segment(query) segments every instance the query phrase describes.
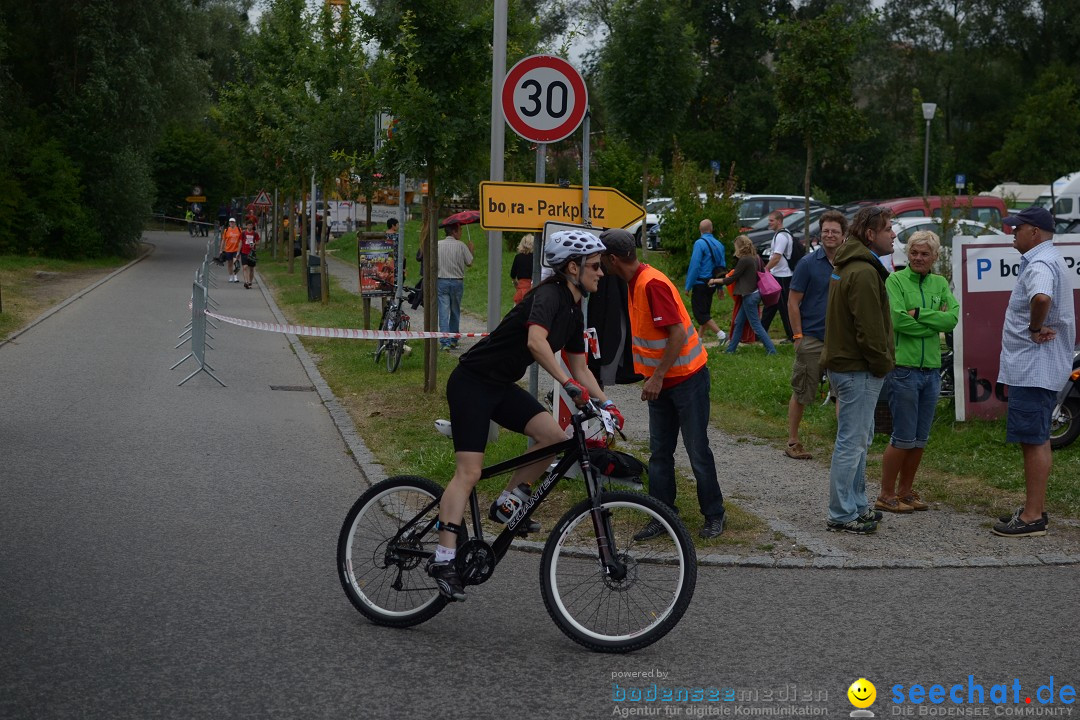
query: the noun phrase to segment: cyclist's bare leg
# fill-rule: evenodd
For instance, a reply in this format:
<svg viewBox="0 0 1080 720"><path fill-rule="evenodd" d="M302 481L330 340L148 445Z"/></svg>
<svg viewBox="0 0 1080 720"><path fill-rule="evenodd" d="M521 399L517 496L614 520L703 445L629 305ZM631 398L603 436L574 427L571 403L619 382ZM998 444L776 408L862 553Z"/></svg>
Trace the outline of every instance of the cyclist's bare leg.
<svg viewBox="0 0 1080 720"><path fill-rule="evenodd" d="M527 424L525 428L525 434L533 440L534 444L529 448L530 452L562 442L567 438L565 431L558 424L552 415L546 411L534 416ZM550 463L551 455L514 471L505 489L510 492L520 484L524 483L530 485L543 473Z"/></svg>
<svg viewBox="0 0 1080 720"><path fill-rule="evenodd" d="M483 466L484 452L455 452L456 465L455 474L445 489L440 502L439 520L443 523L461 524L469 496L479 479ZM446 548L456 548L457 538L456 534L447 530L439 530L439 544Z"/></svg>

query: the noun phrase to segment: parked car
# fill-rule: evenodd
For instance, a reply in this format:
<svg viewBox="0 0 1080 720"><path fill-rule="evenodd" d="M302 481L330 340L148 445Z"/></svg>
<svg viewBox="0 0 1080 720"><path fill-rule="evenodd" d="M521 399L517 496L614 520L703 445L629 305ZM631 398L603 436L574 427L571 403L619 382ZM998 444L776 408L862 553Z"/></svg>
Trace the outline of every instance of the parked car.
<svg viewBox="0 0 1080 720"><path fill-rule="evenodd" d="M646 215L644 221L639 221L626 229L634 235L637 247L641 247L643 239L645 239L645 246L649 249L658 249L653 245L658 245L657 237L661 214L672 207L675 202L670 198L655 198L648 201L645 206ZM644 238L642 229L644 225Z"/></svg>
<svg viewBox="0 0 1080 720"><path fill-rule="evenodd" d="M902 217L894 220L892 227L897 236L894 240L894 251L886 265L892 264L892 270L900 270L907 266L906 243L915 232L922 230L930 230L937 234L941 242L941 251L932 271L949 276L950 272L942 272L950 267L953 236L959 235L980 236L986 235L1007 236L1002 230L982 222L964 219L954 220L950 229L945 232L942 218L920 217Z"/></svg>
<svg viewBox="0 0 1080 720"><path fill-rule="evenodd" d="M1005 203L999 196L975 196L957 196L946 199L940 196L898 198L884 201L877 204L891 210L893 218L924 217L943 216L942 206L948 201L953 207L952 218L963 218L998 227L1002 226L1002 220L1008 213Z"/></svg>
<svg viewBox="0 0 1080 720"><path fill-rule="evenodd" d="M756 222L776 210L791 208L798 209L804 208L806 200L803 196L785 195L748 194L741 197L739 212L739 223L744 232ZM824 205L810 197L811 208Z"/></svg>
<svg viewBox="0 0 1080 720"><path fill-rule="evenodd" d="M1037 198L1033 204L1050 210L1058 221L1080 219L1080 170L1061 177L1054 181L1052 188L1053 192L1048 191Z"/></svg>

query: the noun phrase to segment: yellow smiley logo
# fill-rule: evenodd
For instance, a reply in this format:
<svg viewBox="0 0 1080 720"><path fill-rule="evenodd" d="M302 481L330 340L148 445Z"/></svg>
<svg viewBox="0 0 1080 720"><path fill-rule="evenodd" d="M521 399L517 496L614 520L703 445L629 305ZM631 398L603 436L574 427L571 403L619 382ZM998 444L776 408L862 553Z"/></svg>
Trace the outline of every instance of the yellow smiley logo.
<svg viewBox="0 0 1080 720"><path fill-rule="evenodd" d="M847 693L849 700L854 707L864 709L873 704L876 698L876 689L874 685L864 678L860 678L853 683L849 688Z"/></svg>

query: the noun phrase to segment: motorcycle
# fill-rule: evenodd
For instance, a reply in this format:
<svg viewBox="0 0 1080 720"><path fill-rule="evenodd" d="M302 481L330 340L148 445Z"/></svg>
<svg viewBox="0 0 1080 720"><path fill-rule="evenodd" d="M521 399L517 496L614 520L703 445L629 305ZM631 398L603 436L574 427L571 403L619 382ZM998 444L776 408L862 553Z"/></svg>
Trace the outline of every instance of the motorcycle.
<svg viewBox="0 0 1080 720"><path fill-rule="evenodd" d="M1057 403L1051 416L1050 442L1051 448L1055 450L1063 448L1075 441L1080 434L1080 350L1076 351L1073 361L1073 369L1063 388L1058 392Z"/></svg>

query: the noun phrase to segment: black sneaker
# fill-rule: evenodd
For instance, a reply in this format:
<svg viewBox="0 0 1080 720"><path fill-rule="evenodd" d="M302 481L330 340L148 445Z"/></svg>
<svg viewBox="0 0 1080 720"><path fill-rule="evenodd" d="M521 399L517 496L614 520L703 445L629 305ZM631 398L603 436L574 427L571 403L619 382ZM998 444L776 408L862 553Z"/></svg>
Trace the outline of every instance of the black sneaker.
<svg viewBox="0 0 1080 720"><path fill-rule="evenodd" d="M462 601L466 600L463 584L457 572L454 560L436 562L433 557L428 563L426 568L427 574L436 581L440 594L451 601Z"/></svg>
<svg viewBox="0 0 1080 720"><path fill-rule="evenodd" d="M1023 521L1018 513L1009 518L1008 522L999 522L993 526L992 531L995 535L1006 537L1030 537L1046 535L1048 521L1045 512L1040 519L1030 522Z"/></svg>
<svg viewBox="0 0 1080 720"><path fill-rule="evenodd" d="M828 531L839 532L846 532L854 534L866 535L876 532L877 526L877 522L872 520L865 520L859 517L845 523L832 520L828 520L826 528Z"/></svg>
<svg viewBox="0 0 1080 720"><path fill-rule="evenodd" d="M880 522L883 518L883 513L872 508L868 508L864 513L859 516L858 520L862 522Z"/></svg>
<svg viewBox="0 0 1080 720"><path fill-rule="evenodd" d="M637 541L641 541L651 539L667 533L665 527L656 519L650 519L646 526L641 530L634 534L633 539Z"/></svg>
<svg viewBox="0 0 1080 720"><path fill-rule="evenodd" d="M998 517L999 523L1007 523L1015 516L1022 514L1024 508L1020 507L1012 514L1003 515ZM1048 528L1049 525L1049 519L1045 510L1042 514L1042 519Z"/></svg>
<svg viewBox="0 0 1080 720"><path fill-rule="evenodd" d="M719 515L721 516L707 517L699 533L699 537L706 539L717 537L723 533L725 521L725 515Z"/></svg>

